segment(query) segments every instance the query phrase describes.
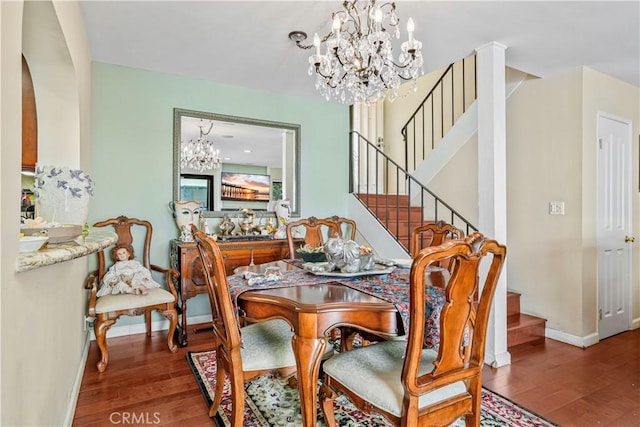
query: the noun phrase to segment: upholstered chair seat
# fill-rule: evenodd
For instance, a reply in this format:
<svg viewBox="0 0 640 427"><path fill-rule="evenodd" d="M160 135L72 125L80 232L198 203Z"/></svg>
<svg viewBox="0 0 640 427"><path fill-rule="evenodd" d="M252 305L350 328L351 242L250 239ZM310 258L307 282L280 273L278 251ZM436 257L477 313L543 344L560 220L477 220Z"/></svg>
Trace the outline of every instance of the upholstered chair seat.
<svg viewBox="0 0 640 427"><path fill-rule="evenodd" d="M323 368L325 373L342 384L354 394L377 407L381 408L398 417L401 417L404 392L401 377L407 341L386 341L338 354L325 362ZM463 381L458 381L420 396L419 401L419 408L432 405L458 395L467 395L467 390ZM431 349L424 349L420 362L419 375L430 373L434 367L433 362L437 357L437 353Z"/></svg>
<svg viewBox="0 0 640 427"><path fill-rule="evenodd" d="M148 294L144 295L127 294L105 295L97 299L95 307L96 314L122 310L127 310L159 304L174 302L174 296L169 292L161 288L153 288L148 290Z"/></svg>
<svg viewBox="0 0 640 427"><path fill-rule="evenodd" d="M251 324L240 329L242 340L242 346L240 350L243 369L249 371L253 371L275 369L293 366L296 364L291 342L293 334L290 326L285 320L278 319Z"/></svg>

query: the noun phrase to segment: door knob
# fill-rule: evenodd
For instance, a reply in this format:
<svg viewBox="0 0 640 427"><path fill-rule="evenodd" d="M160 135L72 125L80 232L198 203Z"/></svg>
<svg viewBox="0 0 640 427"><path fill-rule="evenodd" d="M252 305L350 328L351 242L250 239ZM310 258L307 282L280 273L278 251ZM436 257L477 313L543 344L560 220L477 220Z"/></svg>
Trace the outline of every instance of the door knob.
<svg viewBox="0 0 640 427"><path fill-rule="evenodd" d="M634 242L635 240L635 238L631 236L625 236L625 243Z"/></svg>

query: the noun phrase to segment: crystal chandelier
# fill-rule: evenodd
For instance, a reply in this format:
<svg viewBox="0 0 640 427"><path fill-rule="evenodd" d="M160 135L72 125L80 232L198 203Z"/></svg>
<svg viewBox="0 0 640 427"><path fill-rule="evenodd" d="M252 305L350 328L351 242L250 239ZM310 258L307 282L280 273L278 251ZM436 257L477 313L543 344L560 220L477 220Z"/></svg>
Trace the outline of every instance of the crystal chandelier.
<svg viewBox="0 0 640 427"><path fill-rule="evenodd" d="M184 141L181 142L181 168L188 168L196 170L200 172L213 169L220 167L221 163L220 150L215 148L212 142L203 138L210 133L213 127L213 122L211 122L207 131L203 131L204 126L204 121L201 119L199 127L199 137L196 139L192 139L186 142Z"/></svg>
<svg viewBox="0 0 640 427"><path fill-rule="evenodd" d="M423 74L423 59L421 53L422 43L414 38L414 23L410 17L407 23L408 40L401 44L398 59L394 60L392 48L392 36L399 40L400 34L399 23L394 2L387 2L379 6L375 0L353 1L344 1L342 10L332 13L332 31L321 38L315 33L313 45L302 45L301 42L307 38L306 32L294 31L288 35L300 48L307 49L315 47L315 53L309 57L309 75L316 75L315 87L327 101L333 99L343 103L367 102L372 103L387 97L391 101L396 100L398 88L403 81L415 81L418 76Z"/></svg>

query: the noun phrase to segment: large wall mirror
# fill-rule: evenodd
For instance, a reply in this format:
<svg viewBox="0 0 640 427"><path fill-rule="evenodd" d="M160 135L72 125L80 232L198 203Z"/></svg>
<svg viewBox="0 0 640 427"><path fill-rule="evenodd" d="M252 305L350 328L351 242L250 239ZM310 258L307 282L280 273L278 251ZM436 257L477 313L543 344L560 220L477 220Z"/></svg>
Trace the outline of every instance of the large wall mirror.
<svg viewBox="0 0 640 427"><path fill-rule="evenodd" d="M241 209L251 209L255 211L268 211L270 201L289 198L293 216L299 216L300 208L299 156L300 150L300 129L299 125L180 109L174 111L174 200L200 200L205 207L207 216L222 216L227 211L237 211ZM202 158L203 153L213 153L214 161Z"/></svg>

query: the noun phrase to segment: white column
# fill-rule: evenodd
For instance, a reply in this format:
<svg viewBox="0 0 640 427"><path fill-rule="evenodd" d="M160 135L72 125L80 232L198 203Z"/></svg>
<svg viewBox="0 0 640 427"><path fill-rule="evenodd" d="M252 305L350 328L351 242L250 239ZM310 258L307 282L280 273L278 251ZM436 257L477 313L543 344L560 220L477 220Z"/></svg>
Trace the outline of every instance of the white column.
<svg viewBox="0 0 640 427"><path fill-rule="evenodd" d="M506 101L505 78L505 54L506 46L496 42L492 42L477 48L478 132L478 170L479 230L486 236L494 239L503 244L507 244L506 185ZM507 350L506 313L507 270L505 264L499 279L489 320L485 353L485 363L497 367L510 364L510 355Z"/></svg>

